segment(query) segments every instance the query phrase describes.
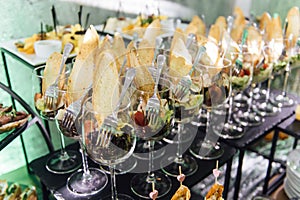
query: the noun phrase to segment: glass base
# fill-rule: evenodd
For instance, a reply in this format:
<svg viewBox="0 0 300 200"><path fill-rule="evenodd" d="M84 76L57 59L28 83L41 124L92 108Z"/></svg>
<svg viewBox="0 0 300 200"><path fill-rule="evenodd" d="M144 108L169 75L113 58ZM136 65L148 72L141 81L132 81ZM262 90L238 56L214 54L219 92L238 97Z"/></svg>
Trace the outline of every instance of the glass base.
<svg viewBox="0 0 300 200"><path fill-rule="evenodd" d="M47 161L46 165L46 169L50 172L57 174L64 174L73 172L81 167L82 164L81 155L78 151L75 151L67 150L65 154L60 151L53 154L51 156Z"/></svg>
<svg viewBox="0 0 300 200"><path fill-rule="evenodd" d="M148 178L148 173L144 173L142 174L138 174L133 177L131 181L131 188L133 192L134 193L138 196L142 198L149 199L149 195L151 191L152 193L152 180ZM170 191L172 184L170 178L166 175L158 171L154 171L155 177L154 179L155 183L155 188L158 192L158 198L159 198L165 195Z"/></svg>
<svg viewBox="0 0 300 200"><path fill-rule="evenodd" d="M215 143L215 144L209 141L203 142L205 141L200 141L196 143L194 143L192 144L189 150L191 154L197 158L205 160L212 160L220 158L223 154L224 153L224 149L218 144L220 143Z"/></svg>
<svg viewBox="0 0 300 200"><path fill-rule="evenodd" d="M76 195L85 196L93 195L98 193L99 192L107 185L108 179L105 173L98 169L94 168L89 168L90 174L85 176L82 169L81 169L74 173L68 178L67 183L67 187L70 191Z"/></svg>
<svg viewBox="0 0 300 200"><path fill-rule="evenodd" d="M179 166L181 166L181 170L182 172L185 176L189 176L193 174L198 170L198 166L196 160L192 157L188 155L183 155L183 157L180 161L178 158L171 157L166 160L162 160L161 163L161 165L163 172L170 176L177 177L179 174ZM172 163L168 165L171 161Z"/></svg>
<svg viewBox="0 0 300 200"><path fill-rule="evenodd" d="M233 103L235 107L242 108L246 107L248 104L248 97L245 95L241 93L237 94L234 98L234 103Z"/></svg>
<svg viewBox="0 0 300 200"><path fill-rule="evenodd" d="M234 120L238 123L245 127L259 126L260 125L264 122L264 118L260 116L255 112L254 111L248 112L239 111L233 115Z"/></svg>
<svg viewBox="0 0 300 200"><path fill-rule="evenodd" d="M137 141L135 150L133 156L139 159L144 160L149 160L149 142L144 140L140 140L138 141ZM159 158L164 155L165 151L165 145L164 143L160 141L156 141L154 145L154 152L153 159L155 159Z"/></svg>
<svg viewBox="0 0 300 200"><path fill-rule="evenodd" d="M136 200L128 195L122 194L121 194L117 194L117 200ZM111 196L107 196L103 198L100 199L103 200L112 200L112 197Z"/></svg>
<svg viewBox="0 0 300 200"><path fill-rule="evenodd" d="M218 126L214 126L213 128L213 132L220 137L226 139L238 139L244 136L244 128L238 124L230 123L226 122L223 127Z"/></svg>
<svg viewBox="0 0 300 200"><path fill-rule="evenodd" d="M271 98L271 103L278 107L286 107L293 106L295 102L293 102L295 101L287 96L281 95L282 94L278 95L273 98Z"/></svg>
<svg viewBox="0 0 300 200"><path fill-rule="evenodd" d="M123 162L116 165L115 166L115 173L116 175L123 174L127 173L131 171L135 168L137 164L137 160L132 155L131 157L127 159ZM104 165L100 165L100 169L101 169L107 173L108 174L110 174L109 167Z"/></svg>
<svg viewBox="0 0 300 200"><path fill-rule="evenodd" d="M258 100L262 100L266 98L267 91L266 89L262 89L258 87L256 87L253 91L253 99ZM248 95L249 97L249 94Z"/></svg>
<svg viewBox="0 0 300 200"><path fill-rule="evenodd" d="M253 110L259 114L259 115L264 116L273 116L279 113L282 110L278 107L277 107L270 102L264 102L258 105L253 105Z"/></svg>

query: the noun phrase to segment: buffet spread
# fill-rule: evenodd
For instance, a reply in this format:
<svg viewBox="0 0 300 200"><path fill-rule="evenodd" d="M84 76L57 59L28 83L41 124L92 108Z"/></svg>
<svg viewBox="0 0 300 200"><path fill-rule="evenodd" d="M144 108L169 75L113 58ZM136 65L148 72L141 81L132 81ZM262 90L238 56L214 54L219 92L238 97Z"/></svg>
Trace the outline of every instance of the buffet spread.
<svg viewBox="0 0 300 200"><path fill-rule="evenodd" d="M55 52L46 59L46 65L39 68L41 74L35 74L41 85L34 86L34 100L36 109L44 119L57 121L57 125L64 135L81 141L88 156L97 163L107 165L112 168L128 159L137 147L138 138L154 144L170 133L173 126L177 125L179 131L183 124L191 123L203 107L209 112L230 101L232 92L240 93L248 88L267 80L274 74L282 73L300 61L300 16L298 7L291 8L287 14L285 25L282 29L282 20L276 13L272 16L266 12L256 19L246 19L241 9L236 7L231 18L219 17L209 28L199 16L194 16L190 23L183 26L178 23L166 23L168 19L164 16L150 16L144 19L140 16L135 19L119 18L109 18L104 26L91 26L85 31L79 25L64 27L60 30L34 35L23 42L16 42L17 51L27 54L34 54L34 41L46 39L60 39L63 47L70 42L73 47L72 52L77 55L71 69L61 61L65 55ZM217 180L220 173L217 166L213 173L216 179L205 198L207 200L222 199L223 187ZM179 167L178 180L181 185L171 199L191 199L190 189L183 185L185 174ZM162 196L158 181L151 181L147 198L155 199ZM99 37L98 31L109 32L114 36ZM245 122L243 116L235 127L242 125L245 127L251 123ZM236 137L243 137L240 128L234 131ZM264 110L264 114L255 114L265 117L269 111ZM70 191L78 192L71 184ZM130 79L125 92L123 86ZM284 104L277 104L279 110ZM231 134L226 138L235 137ZM112 194L117 195L113 188ZM129 78L129 72L134 74ZM213 130L218 133L218 127ZM110 171L112 177L115 171ZM54 92L49 89L55 87ZM201 146L197 153L201 153ZM211 120L207 115L207 121ZM134 193L140 194L133 189Z"/></svg>

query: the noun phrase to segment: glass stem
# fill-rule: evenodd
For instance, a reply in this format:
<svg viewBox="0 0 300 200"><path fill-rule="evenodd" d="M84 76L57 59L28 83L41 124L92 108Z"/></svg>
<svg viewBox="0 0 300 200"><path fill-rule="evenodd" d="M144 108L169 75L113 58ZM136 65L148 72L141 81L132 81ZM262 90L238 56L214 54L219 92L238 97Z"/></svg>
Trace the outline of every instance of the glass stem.
<svg viewBox="0 0 300 200"><path fill-rule="evenodd" d="M182 135L184 128L184 124L182 123L178 123L178 140L177 151L176 155L177 153L176 163L183 163L182 148L181 143L182 139Z"/></svg>
<svg viewBox="0 0 300 200"><path fill-rule="evenodd" d="M155 141L151 140L149 142L148 140L149 148L149 160L148 173L147 180L145 180L149 183L154 181L155 179L155 175L153 171L153 165L154 149Z"/></svg>
<svg viewBox="0 0 300 200"><path fill-rule="evenodd" d="M61 159L65 160L69 159L69 156L65 148L65 140L63 135L59 128L58 128L60 136L61 151Z"/></svg>
<svg viewBox="0 0 300 200"><path fill-rule="evenodd" d="M290 63L288 62L285 68L284 75L284 80L283 87L282 96L285 97L286 97L288 79L290 70Z"/></svg>
<svg viewBox="0 0 300 200"><path fill-rule="evenodd" d="M90 173L88 166L87 158L85 148L81 140L79 140L80 148L80 152L82 157L83 169L83 179L87 181L90 177L91 176Z"/></svg>
<svg viewBox="0 0 300 200"><path fill-rule="evenodd" d="M114 200L118 200L117 192L116 183L115 167L113 164L110 164L109 167L110 172L111 184L111 199Z"/></svg>
<svg viewBox="0 0 300 200"><path fill-rule="evenodd" d="M273 78L273 75L270 75L269 79L268 77L267 88L265 102L268 103L270 98L270 90Z"/></svg>
<svg viewBox="0 0 300 200"><path fill-rule="evenodd" d="M230 98L229 99L229 103L228 114L227 123L232 124L233 123L232 118L233 104L234 93L232 91Z"/></svg>
<svg viewBox="0 0 300 200"><path fill-rule="evenodd" d="M255 83L252 83L250 87L249 98L248 103L248 107L247 112L250 113L252 108L253 96L253 91L256 85Z"/></svg>

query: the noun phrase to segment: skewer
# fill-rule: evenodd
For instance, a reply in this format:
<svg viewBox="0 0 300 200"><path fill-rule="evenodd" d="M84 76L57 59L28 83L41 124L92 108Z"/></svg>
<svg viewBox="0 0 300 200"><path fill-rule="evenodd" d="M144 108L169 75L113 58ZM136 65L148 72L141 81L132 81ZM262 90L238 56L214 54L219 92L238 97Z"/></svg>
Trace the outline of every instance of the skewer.
<svg viewBox="0 0 300 200"><path fill-rule="evenodd" d="M180 165L179 167L179 176L178 174L177 179L180 183L180 186L182 186L182 184L185 178L185 176L186 175L182 174L182 170Z"/></svg>
<svg viewBox="0 0 300 200"><path fill-rule="evenodd" d="M220 174L220 170L218 170L218 159L216 162L216 167L217 168L213 169L213 174L215 178L215 183L219 182L217 180Z"/></svg>
<svg viewBox="0 0 300 200"><path fill-rule="evenodd" d="M152 192L150 192L149 197L153 200L155 200L158 196L158 192L155 188L155 183L153 180L152 185Z"/></svg>

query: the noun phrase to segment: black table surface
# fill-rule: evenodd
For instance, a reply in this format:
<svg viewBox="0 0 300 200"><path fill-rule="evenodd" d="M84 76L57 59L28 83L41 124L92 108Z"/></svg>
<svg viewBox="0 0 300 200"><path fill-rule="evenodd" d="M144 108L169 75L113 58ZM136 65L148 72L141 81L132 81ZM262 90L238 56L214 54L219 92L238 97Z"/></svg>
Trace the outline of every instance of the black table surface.
<svg viewBox="0 0 300 200"><path fill-rule="evenodd" d="M282 106L281 111L278 115L265 117L265 121L261 125L252 127L246 129L245 135L241 138L232 140L220 139L229 145L239 149L243 149L246 148L250 145L251 145L263 137L275 128L276 126L285 121L288 120L293 117L297 103L298 102L300 102L300 97L298 97L294 95L287 95L289 96L295 100L295 105L288 107L283 107ZM278 94L278 91L273 91L273 94Z"/></svg>
<svg viewBox="0 0 300 200"><path fill-rule="evenodd" d="M108 183L104 190L103 190L98 194L91 197L80 197L76 196L69 191L66 186L66 182L70 174L59 175L48 172L45 166L46 162L50 155L46 155L31 162L30 166L33 171L40 179L43 184L53 193L57 196L63 197L65 199L96 199L98 200L110 194L110 180ZM212 170L215 168L216 162L215 160L203 160L197 159L198 169L193 175L186 177L184 184L191 188L193 186L209 175L212 174ZM134 173L127 173L125 174L116 176L117 182L117 189L119 193L127 194L131 196L135 199L141 199L133 193L130 188L130 182L131 178L136 174ZM227 161L231 159L236 152L235 149L225 144L221 144L225 151L224 155L219 159L219 166L224 165ZM172 196L179 187L179 183L175 177L170 177L172 184L172 188L168 194L159 199L171 199ZM78 150L79 146L76 142L66 148L69 149ZM100 167L90 160L89 161L89 166L92 167ZM203 199L198 195L192 194L192 199ZM143 161L146 163L148 161Z"/></svg>

